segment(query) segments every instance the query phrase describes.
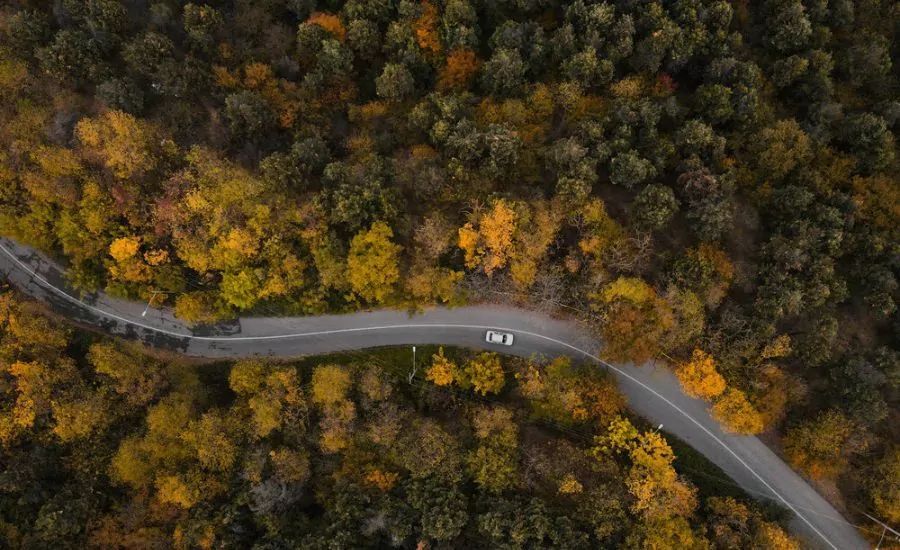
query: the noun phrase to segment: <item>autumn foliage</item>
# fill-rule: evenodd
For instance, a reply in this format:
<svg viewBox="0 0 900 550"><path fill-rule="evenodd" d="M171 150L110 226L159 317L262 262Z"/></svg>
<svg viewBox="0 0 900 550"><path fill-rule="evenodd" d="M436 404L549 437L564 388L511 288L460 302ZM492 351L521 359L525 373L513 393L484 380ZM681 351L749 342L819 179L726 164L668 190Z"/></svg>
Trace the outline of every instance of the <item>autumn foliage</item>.
<svg viewBox="0 0 900 550"><path fill-rule="evenodd" d="M833 480L846 468L849 457L857 446L852 440L858 428L852 421L838 411L830 410L822 413L814 420L800 424L788 430L784 442L785 456L796 468L815 479L826 480Z"/></svg>
<svg viewBox="0 0 900 550"><path fill-rule="evenodd" d="M723 426L726 431L739 434L751 435L761 433L765 427L762 417L747 398L745 393L738 389L728 388L715 402L711 410L713 415Z"/></svg>
<svg viewBox="0 0 900 550"><path fill-rule="evenodd" d="M423 384L410 380L407 360L397 362L397 350L286 361L247 359L212 370L147 356L141 346L79 333L77 346L71 332L22 303L0 294L0 454L11 459L3 465L39 488L83 489L103 498L54 510L57 520L91 519L75 534L66 529L64 537L107 545L148 539L175 547L190 539L198 547L254 538L234 532L235 522L249 529L258 520L289 521L298 510L307 516L303 532L295 538L288 529L278 528L284 540L305 541L342 537L356 547L377 546L374 538L345 523L364 524L372 518L403 525L404 540L440 539L477 547L484 536L500 545L507 514L553 528L557 521L567 526L561 535L525 527L524 536L542 548L557 540L603 546L616 536L641 544L705 543L706 518L693 513L699 506L698 490L675 470L676 456L662 433L639 430L623 416L625 400L609 377L588 365L575 365L565 356L546 362L452 348L435 350ZM717 529L708 535L721 543L767 541L775 547L791 548L792 540L777 526L744 509L743 499L714 507ZM49 528L23 523L13 514L4 529L15 537L57 537ZM34 502L18 499L20 512L38 513L57 494L49 491ZM115 247L118 261L138 256L134 241ZM224 527L208 515L230 514L236 505L247 509ZM53 451L38 461L21 459L36 444ZM490 504L485 511L470 509L466 504L476 499ZM195 522L200 533L180 530L183 521ZM9 485L5 491L20 496L25 489ZM506 367L518 373L514 381L505 379ZM596 434L591 446L580 433ZM67 475L48 478L45 473L58 471ZM504 395L506 381L516 386ZM106 453L86 449L100 445Z"/></svg>
<svg viewBox="0 0 900 550"><path fill-rule="evenodd" d="M900 306L897 63L895 2L839 0L549 2L446 0L311 2L307 0L201 1L6 1L0 11L0 233L62 262L74 294L98 292L167 309L200 332L244 316L343 313L377 306L407 311L501 301L552 316L575 318L597 338L602 358L624 364L668 359L687 393L708 400L715 416L739 433L810 429L820 411L836 411L854 424L872 449L852 456L855 471L834 474L847 509L871 509L891 496L863 483L897 444L897 314ZM0 499L26 503L22 514L0 508L0 538L13 547L250 547L249 532L278 547L322 547L300 503L338 502L326 543L341 547L440 545L599 547L760 547L764 529L749 520L732 541L714 541L700 517L648 518L612 504L618 492L592 484L585 465L566 462L533 488L527 476L505 476L511 455L493 447L456 454L462 480L405 479L408 468L363 460L358 432L373 433L393 454L403 414L380 409L385 399L310 401L306 418L296 388L313 382L266 369L256 390L236 397L244 430L234 436L231 422L200 418L208 403L191 402L188 426L161 432L155 423L120 445L93 444L95 437L143 420L140 413L115 415L117 400L142 408L158 405L169 391L163 367L113 368L109 353L98 371L80 359L71 364L44 349L1 359L0 439L14 443L31 429L59 445L122 451L114 461L142 495L133 513L87 517L96 486L47 487L15 470L3 478L58 500L29 508L29 495ZM539 364L521 378L514 395L534 391L526 409L541 420L594 430L622 411L605 381ZM438 362L428 368L421 410L449 410L474 388L465 357L447 351L455 367ZM585 487L560 498L580 502L579 518L592 518L588 544L564 534L555 512L517 499L527 493L555 494L566 472ZM300 440L320 443L309 452L357 475L315 472L309 486L286 480L270 457ZM242 477L214 479L198 452L196 446L229 447L208 433L213 426L230 441L265 441L253 456L236 456L230 469ZM76 370L104 378L108 392L93 398L94 381L62 391L57 381ZM238 512L222 518L205 497L242 490ZM447 435L428 427L431 456L448 458ZM359 473L376 470L400 476L386 493ZM474 471L509 482L499 494L471 480ZM477 390L498 397L499 376L488 368ZM378 520L353 514L383 505L417 524L379 510ZM84 452L48 450L77 464L91 462ZM40 536L9 531L8 524L41 526ZM337 523L371 528L362 541ZM187 377L175 376L179 394L194 394ZM282 510L296 510L301 523L276 518ZM303 457L293 457L282 470L302 471ZM294 420L309 432L283 434ZM490 502L471 498L471 490L489 492ZM89 542L83 534L97 524L102 532Z"/></svg>
<svg viewBox="0 0 900 550"><path fill-rule="evenodd" d="M444 354L443 348L440 348L437 354L433 355L431 365L428 369L426 375L426 379L438 386L447 386L453 383L458 376L458 368L454 362L447 358Z"/></svg>
<svg viewBox="0 0 900 550"><path fill-rule="evenodd" d="M341 41L345 40L346 30L339 17L336 15L324 12L314 12L306 21L307 24L316 25L331 33L334 37Z"/></svg>
<svg viewBox="0 0 900 550"><path fill-rule="evenodd" d="M414 30L417 42L420 48L431 54L435 54L440 53L442 47L439 39L437 26L439 21L439 16L437 8L427 0L422 0L421 5L422 14L414 23Z"/></svg>
<svg viewBox="0 0 900 550"><path fill-rule="evenodd" d="M465 49L456 49L448 53L445 65L439 70L437 86L439 90L465 90L470 86L480 66L478 59L473 51Z"/></svg>
<svg viewBox="0 0 900 550"><path fill-rule="evenodd" d="M711 400L721 394L725 389L726 383L723 377L717 372L715 362L711 356L699 349L695 349L690 360L679 365L675 371L685 393L694 397Z"/></svg>
<svg viewBox="0 0 900 550"><path fill-rule="evenodd" d="M516 227L516 214L507 201L500 199L493 203L492 207L481 215L476 216L476 223L469 222L459 229L459 247L464 251L466 266L470 268L481 267L486 275L491 275L495 270L505 267L512 251L513 237Z"/></svg>

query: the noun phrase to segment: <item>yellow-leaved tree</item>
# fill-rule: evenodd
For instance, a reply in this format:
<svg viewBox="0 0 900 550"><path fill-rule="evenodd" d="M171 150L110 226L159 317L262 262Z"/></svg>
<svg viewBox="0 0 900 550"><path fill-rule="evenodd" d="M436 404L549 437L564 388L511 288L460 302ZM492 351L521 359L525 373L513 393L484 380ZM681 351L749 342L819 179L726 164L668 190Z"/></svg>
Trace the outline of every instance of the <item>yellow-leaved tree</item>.
<svg viewBox="0 0 900 550"><path fill-rule="evenodd" d="M458 230L458 245L464 252L466 268L479 269L490 277L498 270L508 267L512 281L519 290L527 290L534 282L540 266L559 231L564 214L561 203L554 201L536 201L530 204L502 199L495 199L488 210L476 210L465 225Z"/></svg>
<svg viewBox="0 0 900 550"><path fill-rule="evenodd" d="M505 267L512 251L513 237L516 227L516 213L511 204L504 199L496 199L490 209L483 213L473 216L475 220L466 223L458 232L459 238L458 243L460 248L464 251L466 267L472 269L480 266L489 277L496 270Z"/></svg>
<svg viewBox="0 0 900 550"><path fill-rule="evenodd" d="M490 408L484 407L476 409L472 423L478 443L478 447L469 452L467 458L467 465L476 484L490 492L499 493L515 485L518 478L518 427L513 420L512 412L506 408L498 406Z"/></svg>
<svg viewBox="0 0 900 550"><path fill-rule="evenodd" d="M625 483L635 500L632 505L632 510L648 519L668 518L674 516L686 517L691 515L697 507L697 489L680 478L673 466L675 455L663 436L656 431L640 432L626 419L620 416L615 418L610 424L605 435L596 437L595 445L590 452L599 458L611 455L623 455L628 457L629 469Z"/></svg>
<svg viewBox="0 0 900 550"><path fill-rule="evenodd" d="M347 259L347 277L353 292L365 301L376 303L383 303L392 295L400 278L399 265L399 255L401 247L392 242L393 232L387 224L381 221L373 223L369 230L364 230L353 237Z"/></svg>
<svg viewBox="0 0 900 550"><path fill-rule="evenodd" d="M450 385L454 382L458 368L455 363L444 355L443 347L440 347L438 353L432 356L432 364L428 369L426 373L426 379L438 386L446 386Z"/></svg>
<svg viewBox="0 0 900 550"><path fill-rule="evenodd" d="M712 416L721 423L726 431L739 434L752 435L762 432L765 426L761 415L747 398L744 392L735 388L728 388L717 400L712 408Z"/></svg>
<svg viewBox="0 0 900 550"><path fill-rule="evenodd" d="M463 369L466 380L473 388L476 392L486 396L489 393L499 393L502 389L505 383L505 374L499 356L495 353L484 352L478 355L467 362Z"/></svg>
<svg viewBox="0 0 900 550"><path fill-rule="evenodd" d="M345 368L335 365L321 365L314 369L312 377L312 399L314 403L325 406L334 404L346 399L347 393L350 389L351 381L350 375Z"/></svg>
<svg viewBox="0 0 900 550"><path fill-rule="evenodd" d="M143 174L153 169L158 161L159 137L155 129L149 124L121 111L111 110L95 118L85 118L79 121L75 129L75 134L87 154L94 157L111 171L117 178L126 179Z"/></svg>
<svg viewBox="0 0 900 550"><path fill-rule="evenodd" d="M320 365L314 369L312 377L312 401L320 407L323 413L320 423L321 430L319 444L323 452L328 453L337 452L347 447L350 442L350 426L356 416L356 410L353 402L346 397L351 385L351 378L349 373L346 369L336 365Z"/></svg>
<svg viewBox="0 0 900 550"><path fill-rule="evenodd" d="M105 427L110 422L108 406L103 397L95 392L80 392L81 396L52 402L52 410L55 423L52 432L64 442L68 442L86 438Z"/></svg>
<svg viewBox="0 0 900 550"><path fill-rule="evenodd" d="M255 360L248 360L235 363L229 375L229 384L233 391L247 400L246 404L250 411L254 433L259 438L265 437L282 426L296 430L302 427L306 407L297 372L295 368L269 365Z"/></svg>

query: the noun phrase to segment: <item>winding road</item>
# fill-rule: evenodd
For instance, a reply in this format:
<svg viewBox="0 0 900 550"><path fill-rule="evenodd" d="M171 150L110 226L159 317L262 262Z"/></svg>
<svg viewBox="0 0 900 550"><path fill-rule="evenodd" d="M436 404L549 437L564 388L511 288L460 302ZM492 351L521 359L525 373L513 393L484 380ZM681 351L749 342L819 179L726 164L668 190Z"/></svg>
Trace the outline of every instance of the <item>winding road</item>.
<svg viewBox="0 0 900 550"><path fill-rule="evenodd" d="M816 548L851 549L870 547L853 526L758 438L725 434L709 414L706 403L683 394L675 377L663 365L612 365L599 358L599 342L577 324L517 308L494 306L474 306L451 309L433 308L413 316L401 311L389 310L309 317L248 317L201 331L194 331L165 310L117 299L101 293L79 300L66 283L63 268L35 250L0 237L0 271L23 292L50 305L53 309L77 322L94 326L113 334L139 339L149 345L170 349L187 355L210 358L231 358L255 356L291 357L390 345L439 344L481 348L527 357L536 354L550 357L564 355L601 364L616 377L633 410L691 445L727 474L746 491L762 499L774 500L792 511L791 530ZM495 329L515 334L515 346L492 346L483 340L486 329Z"/></svg>

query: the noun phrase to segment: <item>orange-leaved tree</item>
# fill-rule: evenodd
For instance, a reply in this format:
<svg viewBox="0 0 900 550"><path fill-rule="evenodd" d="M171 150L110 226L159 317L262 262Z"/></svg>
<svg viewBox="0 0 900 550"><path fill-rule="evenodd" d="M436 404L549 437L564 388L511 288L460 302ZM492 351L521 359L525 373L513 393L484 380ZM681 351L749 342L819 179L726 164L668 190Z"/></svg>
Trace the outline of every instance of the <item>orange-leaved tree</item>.
<svg viewBox="0 0 900 550"><path fill-rule="evenodd" d="M685 393L693 397L710 400L716 397L725 391L726 383L724 379L717 371L714 358L699 348L693 351L690 361L682 363L676 368L675 373L678 378Z"/></svg>
<svg viewBox="0 0 900 550"><path fill-rule="evenodd" d="M467 49L455 49L447 54L446 65L439 70L437 88L442 91L459 90L466 90L471 84L478 71L480 64L474 51Z"/></svg>

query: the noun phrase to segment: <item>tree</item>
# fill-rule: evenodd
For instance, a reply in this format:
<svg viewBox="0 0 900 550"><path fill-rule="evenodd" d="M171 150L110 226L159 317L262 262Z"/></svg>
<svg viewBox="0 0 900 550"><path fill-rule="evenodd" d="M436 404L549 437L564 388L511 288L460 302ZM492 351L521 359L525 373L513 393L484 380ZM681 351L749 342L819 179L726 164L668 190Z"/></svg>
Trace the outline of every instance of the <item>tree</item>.
<svg viewBox="0 0 900 550"><path fill-rule="evenodd" d="M690 396L711 401L725 391L726 382L716 369L715 361L712 356L698 348L694 350L690 361L679 364L675 371L683 390Z"/></svg>
<svg viewBox="0 0 900 550"><path fill-rule="evenodd" d="M806 46L813 32L812 25L807 15L803 4L798 0L769 0L765 2L766 18L766 31L765 40L768 45L777 52L784 53L790 53L800 50Z"/></svg>
<svg viewBox="0 0 900 550"><path fill-rule="evenodd" d="M439 71L437 85L437 89L442 91L461 90L465 90L469 88L474 78L478 71L480 64L475 54L472 50L464 49L456 49L448 53L444 67Z"/></svg>
<svg viewBox="0 0 900 550"><path fill-rule="evenodd" d="M187 3L183 9L183 22L185 31L193 47L206 52L214 45L215 37L224 24L224 19L220 12L207 4L198 5L193 3Z"/></svg>
<svg viewBox="0 0 900 550"><path fill-rule="evenodd" d="M483 168L489 177L502 180L506 178L510 172L517 164L522 143L516 132L510 129L508 125L490 124L482 136L487 152L487 157Z"/></svg>
<svg viewBox="0 0 900 550"><path fill-rule="evenodd" d="M108 405L101 396L93 392L86 392L88 394L64 400L52 401L52 408L55 424L52 431L61 440L66 443L81 439L84 439L105 428L110 419L110 413Z"/></svg>
<svg viewBox="0 0 900 550"><path fill-rule="evenodd" d="M516 95L521 89L527 68L518 50L502 48L494 50L492 57L482 65L481 76L482 86L493 95L502 96Z"/></svg>
<svg viewBox="0 0 900 550"><path fill-rule="evenodd" d="M884 119L871 113L863 113L846 118L841 137L846 146L857 158L861 169L868 173L887 167L895 157L895 140Z"/></svg>
<svg viewBox="0 0 900 550"><path fill-rule="evenodd" d="M414 419L412 426L404 430L395 448L399 464L407 470L413 479L424 479L428 478L444 480L450 482L460 481L462 460L459 442L456 437L440 426L436 421L426 418Z"/></svg>
<svg viewBox="0 0 900 550"><path fill-rule="evenodd" d="M643 158L634 151L629 151L615 156L610 163L610 180L613 184L620 185L630 189L656 175L656 170L651 162Z"/></svg>
<svg viewBox="0 0 900 550"><path fill-rule="evenodd" d="M720 240L727 232L733 223L734 207L731 196L725 192L700 198L691 202L687 211L687 217L693 231L700 240L707 242L714 242Z"/></svg>
<svg viewBox="0 0 900 550"><path fill-rule="evenodd" d="M347 42L358 58L369 60L376 56L381 51L383 36L377 24L370 20L354 19L348 23L347 30Z"/></svg>
<svg viewBox="0 0 900 550"><path fill-rule="evenodd" d="M490 393L499 393L502 389L505 383L505 374L499 357L496 353L484 352L469 360L463 368L467 385L471 385L476 393L483 395Z"/></svg>
<svg viewBox="0 0 900 550"><path fill-rule="evenodd" d="M387 63L384 68L380 76L375 81L377 96L390 100L398 101L404 99L413 93L415 88L415 82L412 75L405 65L397 63Z"/></svg>
<svg viewBox="0 0 900 550"><path fill-rule="evenodd" d="M175 50L175 46L171 39L164 34L152 31L147 31L138 35L123 46L122 51L122 58L133 72L155 80L161 68L172 62Z"/></svg>
<svg viewBox="0 0 900 550"><path fill-rule="evenodd" d="M313 12L304 24L318 26L331 34L340 41L344 40L346 35L346 31L338 16L325 12Z"/></svg>
<svg viewBox="0 0 900 550"><path fill-rule="evenodd" d="M176 298L174 310L176 317L192 324L211 324L224 319L229 315L229 312L218 304L215 293L201 291L179 294Z"/></svg>
<svg viewBox="0 0 900 550"><path fill-rule="evenodd" d="M883 34L864 32L862 33L854 33L854 39L851 47L847 48L842 65L843 70L848 74L851 83L855 86L860 87L867 85L875 89L885 85L885 78L890 72L892 65L889 40Z"/></svg>
<svg viewBox="0 0 900 550"><path fill-rule="evenodd" d="M720 160L723 155L725 143L725 139L717 135L711 126L699 120L695 119L686 122L676 133L674 137L675 144L682 158L693 163L698 160L705 164L712 165Z"/></svg>
<svg viewBox="0 0 900 550"><path fill-rule="evenodd" d="M886 521L896 523L900 520L900 449L895 448L889 450L876 462L872 476L867 482L870 492L870 497L875 510Z"/></svg>
<svg viewBox="0 0 900 550"><path fill-rule="evenodd" d="M277 152L267 157L260 162L260 169L265 180L273 184L280 190L286 190L290 189L304 191L308 188L311 178L321 173L331 157L327 144L320 137L310 137L294 143L287 153Z"/></svg>
<svg viewBox="0 0 900 550"><path fill-rule="evenodd" d="M760 135L759 144L760 165L765 172L777 180L782 179L796 167L805 165L811 158L811 142L809 137L794 119L780 120L772 126L763 130Z"/></svg>
<svg viewBox="0 0 900 550"><path fill-rule="evenodd" d="M216 472L227 472L233 468L237 460L238 446L235 442L237 427L232 424L229 418L215 411L203 414L200 419L191 421L182 435L182 438L196 455L198 461L205 470Z"/></svg>
<svg viewBox="0 0 900 550"><path fill-rule="evenodd" d="M518 429L512 418L512 412L502 407L476 409L472 423L475 430L475 434L479 441L477 448L469 452L467 459L467 465L474 482L489 492L499 493L514 486L518 479Z"/></svg>
<svg viewBox="0 0 900 550"><path fill-rule="evenodd" d="M618 277L599 292L591 295L592 306L603 315L604 321L600 327L605 347L604 354L615 360L627 360L641 362L659 354L667 332L673 327L674 321L673 313L669 305L659 297L654 289L640 278L628 277Z"/></svg>
<svg viewBox="0 0 900 550"><path fill-rule="evenodd" d="M113 110L93 119L85 118L79 121L74 131L79 141L89 154L94 155L118 178L126 179L144 174L153 169L158 159L157 144L159 139L153 127L129 114Z"/></svg>
<svg viewBox="0 0 900 550"><path fill-rule="evenodd" d="M414 480L405 486L408 502L419 515L423 534L427 537L440 541L449 541L458 536L468 521L467 504L465 496L456 485L445 486L433 479Z"/></svg>
<svg viewBox="0 0 900 550"><path fill-rule="evenodd" d="M229 375L229 385L234 392L246 399L256 437L263 438L283 426L295 432L302 432L305 419L306 405L296 370L289 367L273 367L254 360L240 361L233 366Z"/></svg>
<svg viewBox="0 0 900 550"><path fill-rule="evenodd" d="M346 399L351 383L350 376L346 369L337 365L320 365L314 369L312 377L312 399L314 403L323 406L329 406Z"/></svg>
<svg viewBox="0 0 900 550"><path fill-rule="evenodd" d="M458 368L454 362L447 358L444 354L443 347L440 347L438 353L432 356L432 364L428 369L426 375L426 379L438 386L448 386L452 384L458 375Z"/></svg>
<svg viewBox="0 0 900 550"><path fill-rule="evenodd" d="M501 446L489 444L481 444L467 456L467 464L470 474L477 485L488 492L500 493L514 486L518 475L518 466L516 462L515 449L506 448Z"/></svg>
<svg viewBox="0 0 900 550"><path fill-rule="evenodd" d="M275 124L275 117L268 103L259 93L249 90L243 90L229 95L225 101L225 114L228 120L230 130L238 138L259 139L271 131Z"/></svg>
<svg viewBox="0 0 900 550"><path fill-rule="evenodd" d="M110 109L122 111L134 114L138 114L144 109L144 96L143 92L137 84L130 78L125 77L123 78L112 78L104 81L97 86L96 93L97 98L104 102Z"/></svg>
<svg viewBox="0 0 900 550"><path fill-rule="evenodd" d="M384 159L374 155L366 155L357 162L334 162L326 165L323 174L324 189L316 198L317 207L325 214L332 225L337 225L351 232L356 232L379 221L388 223L396 217L399 197L396 190L388 182L391 175L387 164Z"/></svg>
<svg viewBox="0 0 900 550"><path fill-rule="evenodd" d="M518 389L529 401L534 414L538 417L566 424L594 421L604 426L623 410L625 403L624 396L619 392L615 382L593 370L586 371L573 365L568 357L558 357L546 364L537 365L530 362L514 374L519 384Z"/></svg>
<svg viewBox="0 0 900 550"><path fill-rule="evenodd" d="M880 389L885 386L886 380L885 376L868 361L861 357L856 356L841 360L831 367L829 374L834 400L855 421L873 426L888 416L888 406Z"/></svg>
<svg viewBox="0 0 900 550"><path fill-rule="evenodd" d="M761 415L750 402L741 390L734 388L728 388L718 398L713 406L711 411L714 418L721 423L726 431L734 433L751 435L761 433L765 426Z"/></svg>
<svg viewBox="0 0 900 550"><path fill-rule="evenodd" d="M111 342L94 343L90 348L88 355L88 360L98 374L109 377L114 383L114 390L130 403L140 406L145 406L158 397L159 393L168 386L162 364L142 354L141 350L125 348L122 344L115 344Z"/></svg>
<svg viewBox="0 0 900 550"><path fill-rule="evenodd" d="M624 542L623 548L647 550L663 550L673 548L700 550L709 547L706 539L700 534L693 531L687 521L680 517L665 517L648 519L636 525Z"/></svg>
<svg viewBox="0 0 900 550"><path fill-rule="evenodd" d="M243 269L235 272L227 272L222 275L222 280L220 284L220 290L222 298L230 305L243 310L251 309L258 301L260 297L261 282L257 273L249 269Z"/></svg>
<svg viewBox="0 0 900 550"><path fill-rule="evenodd" d="M398 257L402 248L391 241L393 233L390 227L382 222L374 222L370 228L359 233L352 239L347 260L348 280L353 291L362 299L369 302L382 303L391 297L400 278Z"/></svg>
<svg viewBox="0 0 900 550"><path fill-rule="evenodd" d="M442 267L423 267L408 276L406 287L418 305L439 302L452 304L461 302L461 293L458 285L463 278L464 272Z"/></svg>
<svg viewBox="0 0 900 550"><path fill-rule="evenodd" d="M596 160L588 156L588 150L577 138L558 139L553 145L548 153L548 161L557 172L557 182L556 186L557 194L563 197L574 205L581 205L586 202L592 186L598 179L596 171Z"/></svg>
<svg viewBox="0 0 900 550"><path fill-rule="evenodd" d="M729 87L719 84L703 84L696 89L697 112L713 124L723 124L728 122L734 115L734 110L732 104L732 91Z"/></svg>
<svg viewBox="0 0 900 550"><path fill-rule="evenodd" d="M474 268L480 265L486 274L490 276L495 270L505 267L511 252L513 241L513 236L516 229L516 213L510 204L502 198L493 202L492 208L474 221L478 224L477 230L474 222L469 222L459 229L459 247L465 252L465 260L467 268Z"/></svg>
<svg viewBox="0 0 900 550"><path fill-rule="evenodd" d="M345 399L325 406L320 423L320 430L319 445L322 452L326 454L332 454L346 449L351 444L351 424L356 416L356 408L354 403L348 399Z"/></svg>
<svg viewBox="0 0 900 550"><path fill-rule="evenodd" d="M7 31L9 42L12 48L23 56L32 60L36 50L50 38L51 34L48 18L38 10L21 10L12 14L8 20L8 26Z"/></svg>
<svg viewBox="0 0 900 550"><path fill-rule="evenodd" d="M677 516L686 517L691 515L697 506L696 488L680 479L672 464L675 458L673 451L664 438L657 432L648 432L640 433L626 418L616 417L610 423L605 435L595 437L595 446L589 451L597 460L612 455L628 455L630 464L625 484L634 498L632 510L649 519Z"/></svg>
<svg viewBox="0 0 900 550"><path fill-rule="evenodd" d="M269 456L275 471L275 475L282 481L286 483L304 483L310 478L310 464L308 455L303 451L294 450L287 448L280 448L271 452Z"/></svg>
<svg viewBox="0 0 900 550"><path fill-rule="evenodd" d="M734 278L734 267L727 255L721 250L714 246L704 243L695 248L688 249L684 255L675 260L671 274L671 280L677 287L689 289L697 293L707 306L714 306L720 303L725 296Z"/></svg>
<svg viewBox="0 0 900 550"><path fill-rule="evenodd" d="M495 546L513 545L520 548L545 546L547 538L552 540L554 536L554 527L566 525L568 517L555 517L543 502L536 498L528 499L522 498L491 497L486 504L486 510L475 518L479 533L486 538L489 545ZM563 545L560 547L580 547Z"/></svg>
<svg viewBox="0 0 900 550"><path fill-rule="evenodd" d="M788 536L779 525L766 521L757 510L731 497L712 497L706 500L706 506L710 517L708 530L712 543L721 548L738 548L742 547L765 548L771 548L785 550L799 550L800 546L799 542Z"/></svg>
<svg viewBox="0 0 900 550"><path fill-rule="evenodd" d="M848 456L859 447L853 440L857 428L855 424L840 412L833 410L829 410L819 414L815 419L805 421L788 430L784 439L784 453L791 464L814 479L821 480L835 479L846 468Z"/></svg>
<svg viewBox="0 0 900 550"><path fill-rule="evenodd" d="M662 229L667 225L678 210L678 202L671 188L656 184L649 184L637 196L632 206L632 220L636 227L645 231L654 231Z"/></svg>
<svg viewBox="0 0 900 550"><path fill-rule="evenodd" d="M157 498L162 502L176 505L184 509L190 509L201 500L200 490L182 476L176 475L166 475L156 479Z"/></svg>
<svg viewBox="0 0 900 550"><path fill-rule="evenodd" d="M108 69L102 60L102 54L99 44L90 35L79 30L70 30L66 29L57 32L51 44L39 50L37 56L43 70L52 77L61 82L73 81L77 84L84 84L98 80Z"/></svg>

